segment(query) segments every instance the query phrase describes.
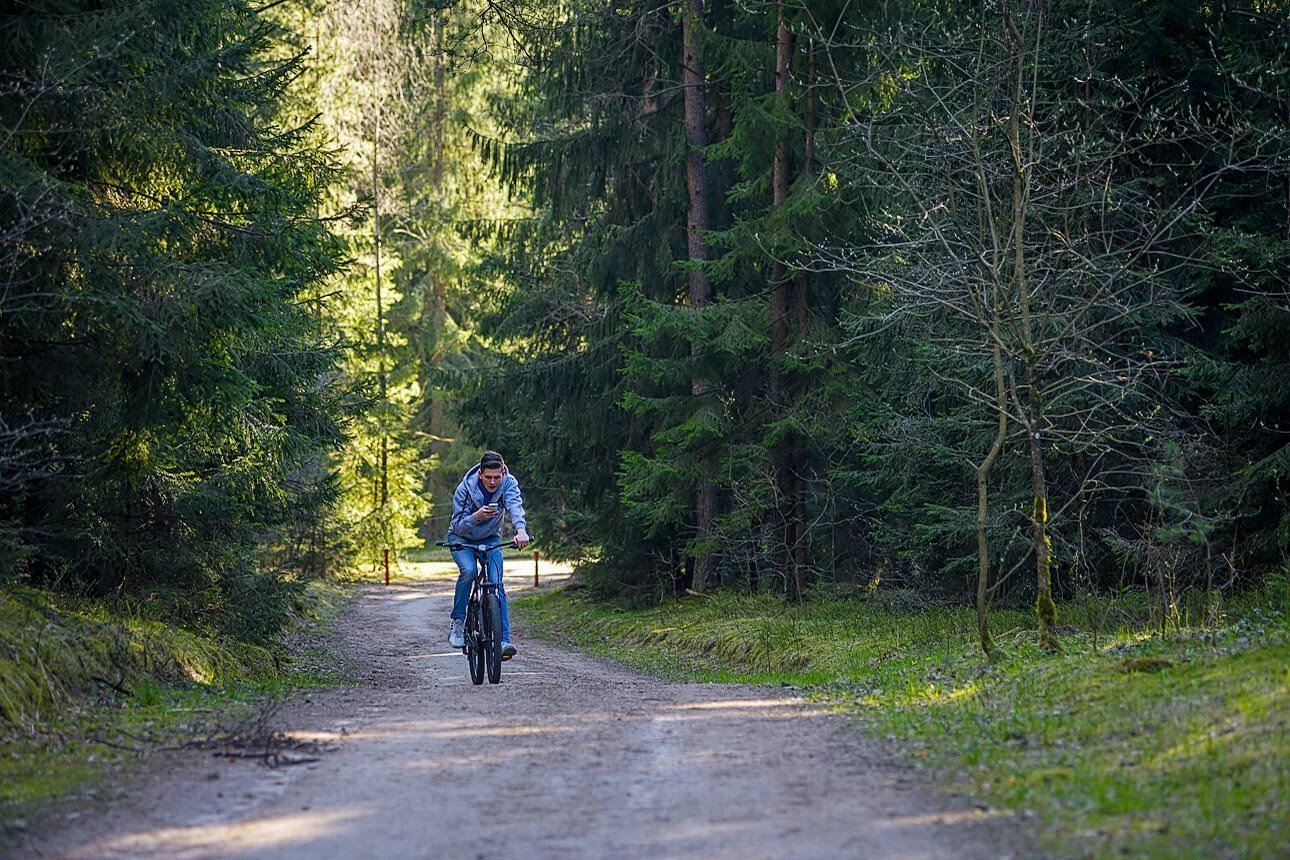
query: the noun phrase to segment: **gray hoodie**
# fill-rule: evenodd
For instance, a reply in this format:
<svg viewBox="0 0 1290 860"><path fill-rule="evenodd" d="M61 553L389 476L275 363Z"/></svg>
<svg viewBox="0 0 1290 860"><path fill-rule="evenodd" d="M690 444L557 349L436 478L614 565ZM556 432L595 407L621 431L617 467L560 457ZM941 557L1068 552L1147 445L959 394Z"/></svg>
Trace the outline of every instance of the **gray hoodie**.
<svg viewBox="0 0 1290 860"><path fill-rule="evenodd" d="M490 496L484 491L478 479L479 465L475 465L466 474L453 493L453 511L449 533L465 541L480 542L500 536L504 511L508 513L515 528L526 531L526 517L518 480L504 467L503 479L496 492ZM498 503L498 510L492 518L476 523L472 516L477 510L490 502Z"/></svg>

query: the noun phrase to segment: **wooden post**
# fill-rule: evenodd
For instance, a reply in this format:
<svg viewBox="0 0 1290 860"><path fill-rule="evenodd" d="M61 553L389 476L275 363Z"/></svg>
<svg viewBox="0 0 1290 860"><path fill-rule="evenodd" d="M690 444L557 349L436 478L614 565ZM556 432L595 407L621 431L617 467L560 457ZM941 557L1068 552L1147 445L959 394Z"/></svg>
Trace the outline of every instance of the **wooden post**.
<svg viewBox="0 0 1290 860"><path fill-rule="evenodd" d="M390 550L387 548L383 550L384 564L384 583L387 587L390 583Z"/></svg>
<svg viewBox="0 0 1290 860"><path fill-rule="evenodd" d="M539 551L535 549L533 553L534 561L534 587L539 586Z"/></svg>

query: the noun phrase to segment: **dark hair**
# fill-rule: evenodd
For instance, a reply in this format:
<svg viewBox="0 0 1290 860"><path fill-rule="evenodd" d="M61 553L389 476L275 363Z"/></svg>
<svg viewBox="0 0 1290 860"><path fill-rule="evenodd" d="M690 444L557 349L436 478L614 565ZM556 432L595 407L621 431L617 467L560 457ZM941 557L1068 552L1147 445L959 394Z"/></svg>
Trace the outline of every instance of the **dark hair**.
<svg viewBox="0 0 1290 860"><path fill-rule="evenodd" d="M505 464L501 454L494 451L487 451L481 458L479 465L481 470L486 469L505 468Z"/></svg>

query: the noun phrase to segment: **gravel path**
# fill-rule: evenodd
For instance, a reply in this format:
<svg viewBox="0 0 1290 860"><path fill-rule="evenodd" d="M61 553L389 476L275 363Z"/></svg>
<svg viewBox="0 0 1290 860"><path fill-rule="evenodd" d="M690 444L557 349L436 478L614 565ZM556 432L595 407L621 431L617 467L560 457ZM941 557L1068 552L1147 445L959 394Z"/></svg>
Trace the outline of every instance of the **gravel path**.
<svg viewBox="0 0 1290 860"><path fill-rule="evenodd" d="M142 787L113 809L85 816L64 832L34 844L31 856L78 858L356 858L360 857L575 858L957 858L1010 856L998 846L1016 835L1015 826L977 811L969 801L931 793L917 772L901 766L844 720L773 689L679 683L643 676L525 637L521 617L515 626L521 655L506 664L501 685L473 687L462 655L445 647L451 581L441 573L418 583L364 589L342 623L340 642L360 682L355 686L317 691L286 706L278 715L283 731L321 743L324 751L316 762L273 768L248 760L195 759Z"/></svg>

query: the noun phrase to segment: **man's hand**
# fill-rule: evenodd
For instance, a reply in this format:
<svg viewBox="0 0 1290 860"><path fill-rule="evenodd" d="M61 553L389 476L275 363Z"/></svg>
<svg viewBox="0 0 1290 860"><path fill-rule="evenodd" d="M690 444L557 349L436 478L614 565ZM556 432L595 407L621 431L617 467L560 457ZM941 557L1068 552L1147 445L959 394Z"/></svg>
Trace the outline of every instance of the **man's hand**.
<svg viewBox="0 0 1290 860"><path fill-rule="evenodd" d="M497 512L497 504L488 504L478 509L472 515L472 519L477 523L481 523L494 517Z"/></svg>
<svg viewBox="0 0 1290 860"><path fill-rule="evenodd" d="M530 543L531 543L531 539L527 532L521 529L517 531L514 541L516 547L522 549Z"/></svg>

